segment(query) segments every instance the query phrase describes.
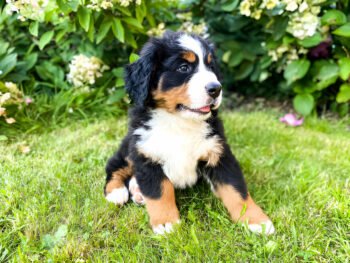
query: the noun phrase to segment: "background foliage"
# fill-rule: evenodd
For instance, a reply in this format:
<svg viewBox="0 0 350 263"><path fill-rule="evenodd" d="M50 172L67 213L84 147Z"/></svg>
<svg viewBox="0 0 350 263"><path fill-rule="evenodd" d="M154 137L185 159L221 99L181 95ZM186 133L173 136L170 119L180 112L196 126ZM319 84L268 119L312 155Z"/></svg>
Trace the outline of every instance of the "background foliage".
<svg viewBox="0 0 350 263"><path fill-rule="evenodd" d="M127 100L123 91L122 66L138 58L136 54L144 42L152 35L160 35L167 29L199 33L210 38L217 46L219 59L221 63L225 85L230 90L237 90L243 94L257 96L276 96L282 99L293 99L294 108L303 116L325 109L331 109L345 116L349 111L350 89L349 77L350 73L350 5L348 0L333 1L319 0L315 1L303 0L212 0L208 1L122 0L76 0L40 1L9 0L0 2L0 126L21 127L27 127L35 120L61 122L67 115L83 117L96 114L116 114L125 110ZM38 127L30 126L31 130Z"/></svg>
<svg viewBox="0 0 350 263"><path fill-rule="evenodd" d="M21 91L23 100L14 102L9 100L0 102L3 112L0 116L0 125L7 124L1 120L8 120L10 116L16 115L23 122L30 122L34 119L63 119L69 114L83 116L88 112L92 113L103 112L116 114L125 108L123 101L124 95L122 74L122 66L138 57L132 52L137 50L149 37L147 33L158 25L158 21L171 21L176 17L169 8L175 4L171 1L122 1L108 0L104 1L94 0L88 1L72 0L44 1L14 1L0 2L0 81L0 94L14 94L5 87L15 82L17 90ZM24 100L26 95L30 100Z"/></svg>
<svg viewBox="0 0 350 263"><path fill-rule="evenodd" d="M226 85L249 95L277 95L283 98L294 97L293 102L295 108L301 115L309 115L316 109L332 109L343 115L349 113L350 84L350 1L346 0L335 1L317 0L265 0L261 1L249 0L238 1L234 0L224 1L213 1L190 1L196 7L192 9L196 18L204 18L208 25L211 38L217 45L222 63Z"/></svg>

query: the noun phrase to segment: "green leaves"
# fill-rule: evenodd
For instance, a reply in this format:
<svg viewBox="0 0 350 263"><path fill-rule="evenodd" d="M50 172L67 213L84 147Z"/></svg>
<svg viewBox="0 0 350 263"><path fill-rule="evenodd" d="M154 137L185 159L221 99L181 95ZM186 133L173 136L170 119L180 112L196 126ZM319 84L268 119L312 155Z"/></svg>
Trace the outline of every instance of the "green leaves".
<svg viewBox="0 0 350 263"><path fill-rule="evenodd" d="M133 53L131 53L129 58L129 62L132 63L133 63L139 59L139 56L137 54Z"/></svg>
<svg viewBox="0 0 350 263"><path fill-rule="evenodd" d="M106 17L103 21L101 25L100 24L99 32L98 32L96 40L97 44L99 44L106 36L112 25L112 20L108 17Z"/></svg>
<svg viewBox="0 0 350 263"><path fill-rule="evenodd" d="M67 225L60 225L58 229L55 233L54 235L48 234L43 236L42 243L42 245L44 248L49 250L54 248L57 245L61 244L64 240L67 234L68 230L68 229Z"/></svg>
<svg viewBox="0 0 350 263"><path fill-rule="evenodd" d="M35 22L31 22L29 26L29 31L33 36L37 37L38 36L39 22L37 21L33 21Z"/></svg>
<svg viewBox="0 0 350 263"><path fill-rule="evenodd" d="M296 60L290 63L286 68L284 72L284 77L287 81L288 86L289 85L297 80L302 78L305 76L309 69L310 65L310 61L309 61L305 59L299 59L301 60Z"/></svg>
<svg viewBox="0 0 350 263"><path fill-rule="evenodd" d="M345 24L347 20L346 15L342 12L338 10L329 10L322 16L321 21L321 23L325 25L341 25Z"/></svg>
<svg viewBox="0 0 350 263"><path fill-rule="evenodd" d="M321 43L323 39L320 33L316 32L312 37L308 37L302 40L298 40L299 44L306 48L308 48L316 46Z"/></svg>
<svg viewBox="0 0 350 263"><path fill-rule="evenodd" d="M137 28L142 29L143 27L141 23L136 19L131 17L125 17L127 18L123 18L123 21L128 24Z"/></svg>
<svg viewBox="0 0 350 263"><path fill-rule="evenodd" d="M52 39L54 35L54 31L47 31L49 32L45 32L41 37L39 41L39 46L40 50L44 50L43 49Z"/></svg>
<svg viewBox="0 0 350 263"><path fill-rule="evenodd" d="M309 94L298 94L294 99L293 101L293 105L296 111L301 114L305 116L310 114L312 111L314 107L315 102L313 96Z"/></svg>
<svg viewBox="0 0 350 263"><path fill-rule="evenodd" d="M316 85L317 90L321 90L325 88L326 88L332 84L335 83L338 77L339 69L338 65L330 61L317 61L313 66L313 81Z"/></svg>
<svg viewBox="0 0 350 263"><path fill-rule="evenodd" d="M350 37L350 22L340 27L334 31L332 32L335 36L336 35L344 37Z"/></svg>
<svg viewBox="0 0 350 263"><path fill-rule="evenodd" d="M124 28L119 18L113 18L112 23L112 30L114 35L120 42L124 43L125 38L124 29Z"/></svg>
<svg viewBox="0 0 350 263"><path fill-rule="evenodd" d="M227 1L229 2L225 4L223 5L222 5L221 9L224 11L228 12L232 12L238 5L239 1L238 0L234 0L232 1Z"/></svg>
<svg viewBox="0 0 350 263"><path fill-rule="evenodd" d="M349 79L350 77L350 58L344 57L340 59L339 59L338 63L339 67L339 75L341 79L345 81Z"/></svg>
<svg viewBox="0 0 350 263"><path fill-rule="evenodd" d="M91 10L87 8L81 6L78 10L78 19L80 24L85 31L88 32L90 23Z"/></svg>
<svg viewBox="0 0 350 263"><path fill-rule="evenodd" d="M5 77L8 73L14 69L17 63L17 54L13 53L5 55L1 60L0 58L0 73L1 71L0 78L1 78Z"/></svg>
<svg viewBox="0 0 350 263"><path fill-rule="evenodd" d="M338 103L342 103L347 102L350 100L350 85L349 83L345 83L341 85L339 93L337 95L336 100Z"/></svg>

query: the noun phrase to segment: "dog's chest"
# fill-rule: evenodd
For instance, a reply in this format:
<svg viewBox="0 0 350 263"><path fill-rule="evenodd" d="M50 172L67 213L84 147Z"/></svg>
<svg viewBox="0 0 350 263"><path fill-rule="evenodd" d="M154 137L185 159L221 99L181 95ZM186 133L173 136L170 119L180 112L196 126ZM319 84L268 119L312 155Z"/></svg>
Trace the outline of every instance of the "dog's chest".
<svg viewBox="0 0 350 263"><path fill-rule="evenodd" d="M140 128L134 132L140 136L136 146L139 152L151 159L161 164L165 174L176 187L181 188L195 184L198 178L196 168L199 160L206 160L210 153L214 149L220 147L217 136L207 138L210 131L209 125L203 121L195 121L183 119L173 114L161 111L153 112L152 119L148 122L149 129Z"/></svg>

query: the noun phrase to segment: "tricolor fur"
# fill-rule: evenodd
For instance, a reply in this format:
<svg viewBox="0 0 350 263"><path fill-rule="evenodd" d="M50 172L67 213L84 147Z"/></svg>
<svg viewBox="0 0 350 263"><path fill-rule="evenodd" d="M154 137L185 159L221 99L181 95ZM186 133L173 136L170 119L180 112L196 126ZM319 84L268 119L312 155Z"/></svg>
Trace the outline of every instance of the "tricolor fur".
<svg viewBox="0 0 350 263"><path fill-rule="evenodd" d="M214 194L222 200L234 221L246 221L252 231L261 232L265 224L267 234L275 231L269 219L250 197L239 165L226 142L222 124L217 115L222 97L221 85L218 79L218 70L212 45L198 36L179 33L167 32L163 38L153 38L142 49L139 60L126 67L125 86L135 106L130 111L129 130L119 149L109 160L106 168L107 178L105 193L107 200L119 204L124 204L128 199L130 193L136 203L145 203L150 217L150 222L156 234L170 231L173 224L179 221L179 214L175 201L174 188L183 188L194 185L202 175L210 184ZM131 178L129 189L125 187Z"/></svg>

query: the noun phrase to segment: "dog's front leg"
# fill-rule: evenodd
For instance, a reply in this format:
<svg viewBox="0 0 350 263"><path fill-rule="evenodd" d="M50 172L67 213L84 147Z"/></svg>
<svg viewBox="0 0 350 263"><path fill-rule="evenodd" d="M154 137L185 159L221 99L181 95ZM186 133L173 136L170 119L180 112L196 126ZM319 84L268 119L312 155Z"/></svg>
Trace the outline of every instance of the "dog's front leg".
<svg viewBox="0 0 350 263"><path fill-rule="evenodd" d="M135 176L140 189L144 197L152 228L155 233L160 234L171 232L174 224L179 222L179 212L175 200L175 193L173 185L164 173L160 164L153 162L147 158L139 155L135 160Z"/></svg>
<svg viewBox="0 0 350 263"><path fill-rule="evenodd" d="M228 145L224 145L224 150L217 164L211 167L207 167L207 172L208 178L212 185L212 189L215 195L222 200L223 203L229 212L231 217L234 222L247 222L250 230L259 233L265 232L265 234L272 234L275 230L273 225L270 219L263 211L253 200L247 190L247 187L242 173L237 161L229 149Z"/></svg>
<svg viewBox="0 0 350 263"><path fill-rule="evenodd" d="M150 218L150 222L152 226L154 232L158 234L163 234L166 232L171 232L174 223L179 223L179 212L176 206L174 188L171 182L167 179L164 179L161 185L162 193L159 199L149 198L146 197L146 207Z"/></svg>

